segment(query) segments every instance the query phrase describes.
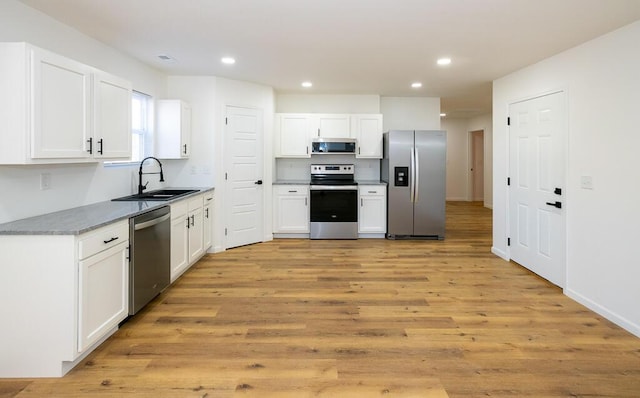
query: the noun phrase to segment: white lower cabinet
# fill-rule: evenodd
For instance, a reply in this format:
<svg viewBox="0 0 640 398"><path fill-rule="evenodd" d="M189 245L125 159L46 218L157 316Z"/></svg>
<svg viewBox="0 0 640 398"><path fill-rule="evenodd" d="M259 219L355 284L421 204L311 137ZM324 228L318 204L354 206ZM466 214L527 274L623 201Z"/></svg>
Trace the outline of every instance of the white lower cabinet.
<svg viewBox="0 0 640 398"><path fill-rule="evenodd" d="M171 282L175 281L184 272L194 263L204 255L205 251L205 233L211 234L211 226L205 227L205 219L203 201L205 195L201 194L194 197L180 201L171 204ZM206 214L210 214L210 208Z"/></svg>
<svg viewBox="0 0 640 398"><path fill-rule="evenodd" d="M3 276L0 280L0 301L15 304L0 306L0 315L4 326L0 332L0 377L59 377L65 374L102 341L116 331L119 323L128 316L128 292L129 262L128 258L129 232L128 220L122 220L80 235L0 235L0 262Z"/></svg>
<svg viewBox="0 0 640 398"><path fill-rule="evenodd" d="M189 221L188 228L189 241L188 245L189 263L190 265L197 261L204 253L204 241L203 236L204 230L203 226L204 222L203 205L203 196L201 195L188 201L189 209L188 217Z"/></svg>
<svg viewBox="0 0 640 398"><path fill-rule="evenodd" d="M213 223L214 197L212 192L204 193L203 212L203 234L204 250L205 252L212 246L213 242Z"/></svg>
<svg viewBox="0 0 640 398"><path fill-rule="evenodd" d="M273 189L274 200L273 221L274 228L273 232L282 234L309 233L309 185L275 185Z"/></svg>
<svg viewBox="0 0 640 398"><path fill-rule="evenodd" d="M119 322L126 318L128 314L129 280L128 242L125 241L109 249L94 255L79 262L79 316L78 351L83 352L102 337L111 329L117 326Z"/></svg>
<svg viewBox="0 0 640 398"><path fill-rule="evenodd" d="M387 210L386 205L386 186L382 185L359 185L359 212L358 217L360 234L386 234L386 229Z"/></svg>

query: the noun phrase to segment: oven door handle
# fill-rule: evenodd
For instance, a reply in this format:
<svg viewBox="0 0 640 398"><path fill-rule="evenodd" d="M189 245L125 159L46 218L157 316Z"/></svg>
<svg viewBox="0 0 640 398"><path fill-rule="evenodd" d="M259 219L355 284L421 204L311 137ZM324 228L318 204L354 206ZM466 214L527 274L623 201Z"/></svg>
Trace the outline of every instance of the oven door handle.
<svg viewBox="0 0 640 398"><path fill-rule="evenodd" d="M334 186L324 185L310 185L310 190L314 191L323 190L357 190L357 185L338 185Z"/></svg>

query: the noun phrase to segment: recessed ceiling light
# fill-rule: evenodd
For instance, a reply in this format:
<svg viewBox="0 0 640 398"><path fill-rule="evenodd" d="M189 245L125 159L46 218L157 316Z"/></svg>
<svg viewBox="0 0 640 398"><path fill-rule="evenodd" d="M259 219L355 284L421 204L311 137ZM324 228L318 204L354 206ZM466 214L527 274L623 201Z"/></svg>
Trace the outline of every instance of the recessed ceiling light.
<svg viewBox="0 0 640 398"><path fill-rule="evenodd" d="M161 54L157 56L159 57L158 58L163 61L176 61L170 56L165 54Z"/></svg>
<svg viewBox="0 0 640 398"><path fill-rule="evenodd" d="M222 63L230 65L235 64L236 60L234 58L230 57L223 57L221 60Z"/></svg>
<svg viewBox="0 0 640 398"><path fill-rule="evenodd" d="M440 113L440 117L446 117L447 114L445 113Z"/></svg>
<svg viewBox="0 0 640 398"><path fill-rule="evenodd" d="M301 83L302 87L309 88L313 86L313 83L309 81L306 81Z"/></svg>
<svg viewBox="0 0 640 398"><path fill-rule="evenodd" d="M447 65L449 65L451 63L451 59L449 58L441 58L437 60L437 64L442 66Z"/></svg>
<svg viewBox="0 0 640 398"><path fill-rule="evenodd" d="M422 87L422 83L419 82L415 82L411 84L411 87L414 88L418 88Z"/></svg>

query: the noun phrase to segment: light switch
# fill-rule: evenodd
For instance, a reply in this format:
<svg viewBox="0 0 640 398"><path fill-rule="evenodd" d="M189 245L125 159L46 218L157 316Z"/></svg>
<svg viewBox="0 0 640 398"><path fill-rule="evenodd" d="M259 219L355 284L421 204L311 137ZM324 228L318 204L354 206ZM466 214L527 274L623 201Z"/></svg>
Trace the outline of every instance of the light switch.
<svg viewBox="0 0 640 398"><path fill-rule="evenodd" d="M583 189L587 189L592 190L594 189L593 184L593 177L591 176L581 176L580 181L582 190Z"/></svg>

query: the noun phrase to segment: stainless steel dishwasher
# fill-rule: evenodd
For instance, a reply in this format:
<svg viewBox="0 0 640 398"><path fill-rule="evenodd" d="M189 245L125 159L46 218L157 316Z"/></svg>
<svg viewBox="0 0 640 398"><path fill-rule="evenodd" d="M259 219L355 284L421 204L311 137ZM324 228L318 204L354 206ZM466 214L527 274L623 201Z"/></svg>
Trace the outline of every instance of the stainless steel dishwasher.
<svg viewBox="0 0 640 398"><path fill-rule="evenodd" d="M171 226L169 205L164 207L144 213L130 219L130 283L129 314L134 315L170 284L170 238Z"/></svg>

